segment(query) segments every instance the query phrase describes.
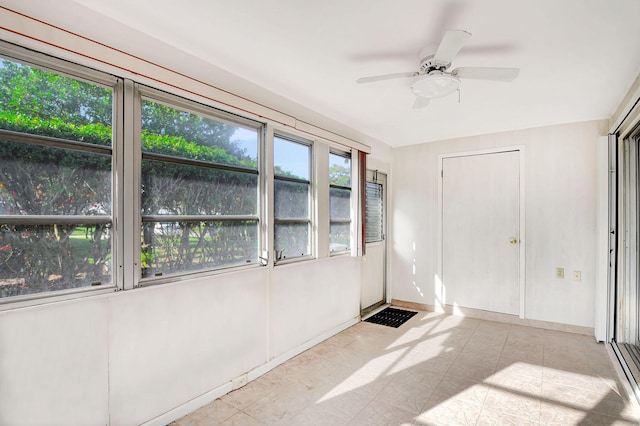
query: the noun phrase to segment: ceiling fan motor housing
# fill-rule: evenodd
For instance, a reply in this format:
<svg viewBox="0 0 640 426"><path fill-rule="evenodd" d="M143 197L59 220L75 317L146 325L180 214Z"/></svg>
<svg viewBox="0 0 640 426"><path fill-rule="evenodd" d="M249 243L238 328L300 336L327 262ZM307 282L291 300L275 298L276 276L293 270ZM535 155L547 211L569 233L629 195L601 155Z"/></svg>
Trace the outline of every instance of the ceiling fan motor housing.
<svg viewBox="0 0 640 426"><path fill-rule="evenodd" d="M428 74L434 71L440 71L445 72L451 65L451 61L447 64L437 63L433 61L434 57L434 54L431 54L421 59L420 64L420 74Z"/></svg>

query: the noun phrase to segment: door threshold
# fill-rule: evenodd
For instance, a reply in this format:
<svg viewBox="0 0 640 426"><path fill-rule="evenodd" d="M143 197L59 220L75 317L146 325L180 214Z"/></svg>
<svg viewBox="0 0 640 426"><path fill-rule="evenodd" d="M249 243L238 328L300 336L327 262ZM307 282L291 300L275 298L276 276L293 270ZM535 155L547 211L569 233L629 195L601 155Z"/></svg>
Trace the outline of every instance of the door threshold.
<svg viewBox="0 0 640 426"><path fill-rule="evenodd" d="M391 306L391 304L389 303L383 303L379 305L375 305L374 307L366 309L361 312L361 320L363 321L383 310L386 308Z"/></svg>

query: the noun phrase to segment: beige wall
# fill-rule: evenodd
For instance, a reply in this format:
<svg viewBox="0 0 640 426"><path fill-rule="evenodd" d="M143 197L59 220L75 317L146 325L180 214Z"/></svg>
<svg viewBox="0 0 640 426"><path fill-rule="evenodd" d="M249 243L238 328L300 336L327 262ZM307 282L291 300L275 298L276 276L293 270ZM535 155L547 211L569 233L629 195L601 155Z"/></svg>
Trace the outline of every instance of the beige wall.
<svg viewBox="0 0 640 426"><path fill-rule="evenodd" d="M393 298L428 305L436 305L434 290L438 271L438 190L439 156L443 154L489 149L508 146L520 146L524 148L525 166L525 254L526 261L525 284L525 318L589 327L594 327L596 208L596 146L599 136L606 132L607 122L594 121L523 130L430 143L395 149L393 153L392 172L391 265L390 283ZM555 267L565 267L566 276L563 280L555 278ZM570 275L573 270L582 271L582 282L573 282Z"/></svg>

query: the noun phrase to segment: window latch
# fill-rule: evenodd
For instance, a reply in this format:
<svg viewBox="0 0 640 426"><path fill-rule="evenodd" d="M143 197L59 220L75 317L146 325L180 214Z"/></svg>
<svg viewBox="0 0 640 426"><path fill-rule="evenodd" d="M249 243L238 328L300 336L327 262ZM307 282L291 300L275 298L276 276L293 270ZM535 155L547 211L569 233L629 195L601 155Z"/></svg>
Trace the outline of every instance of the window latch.
<svg viewBox="0 0 640 426"><path fill-rule="evenodd" d="M275 254L274 265L275 265L281 260L284 258L283 254L285 250L285 248L283 248L278 251L276 251Z"/></svg>

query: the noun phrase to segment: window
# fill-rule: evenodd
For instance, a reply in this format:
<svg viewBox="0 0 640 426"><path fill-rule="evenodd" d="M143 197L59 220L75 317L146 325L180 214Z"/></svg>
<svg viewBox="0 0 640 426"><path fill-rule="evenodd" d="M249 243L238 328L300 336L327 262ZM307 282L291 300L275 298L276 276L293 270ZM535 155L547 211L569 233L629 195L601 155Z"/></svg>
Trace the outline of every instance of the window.
<svg viewBox="0 0 640 426"><path fill-rule="evenodd" d="M347 251L351 249L351 161L349 154L336 153L330 152L329 157L330 206L330 252L334 253Z"/></svg>
<svg viewBox="0 0 640 426"><path fill-rule="evenodd" d="M197 273L250 264L258 266L265 244L260 238L272 237L277 261L309 258L313 255L315 211L312 207L313 143L283 135L273 136L273 182L267 182L261 173L263 145L264 124L247 119L122 79L0 42L0 239L0 309L25 306L42 297L64 299L116 290L132 289L141 284L162 282L158 277ZM321 208L323 223L330 222L330 250L333 254L351 250L351 156L345 152L329 152L329 219ZM260 223L264 210L273 205L273 230ZM273 183L273 199L267 203L260 196Z"/></svg>
<svg viewBox="0 0 640 426"><path fill-rule="evenodd" d="M311 218L310 214L311 174L311 145L277 136L274 136L274 246L276 253L276 262L288 258L307 256L311 254Z"/></svg>
<svg viewBox="0 0 640 426"><path fill-rule="evenodd" d="M195 110L188 109L189 105L173 106L148 98L143 98L141 106L141 142L142 154L141 177L141 207L142 213L141 250L142 278L205 270L257 262L259 249L258 214L258 162L259 126L249 127L247 123L239 124L207 115L194 106Z"/></svg>
<svg viewBox="0 0 640 426"><path fill-rule="evenodd" d="M366 243L378 242L384 240L384 224L383 220L384 216L384 211L383 184L375 182L366 181L366 218L365 239Z"/></svg>
<svg viewBox="0 0 640 426"><path fill-rule="evenodd" d="M9 59L0 59L0 298L47 293L94 286L102 288L114 284L113 273L112 215L113 93L116 80L106 77L99 83L59 74Z"/></svg>

